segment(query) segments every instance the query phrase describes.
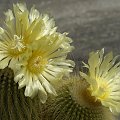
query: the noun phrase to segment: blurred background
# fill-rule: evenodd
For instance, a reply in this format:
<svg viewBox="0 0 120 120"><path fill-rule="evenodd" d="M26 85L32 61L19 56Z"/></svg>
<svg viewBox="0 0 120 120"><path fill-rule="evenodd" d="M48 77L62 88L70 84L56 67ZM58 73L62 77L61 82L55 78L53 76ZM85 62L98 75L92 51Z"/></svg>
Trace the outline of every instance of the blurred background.
<svg viewBox="0 0 120 120"><path fill-rule="evenodd" d="M56 24L58 27L58 31L63 32L68 32L70 37L73 39L73 45L75 46L75 50L72 53L72 54L77 65L77 66L81 66L81 61L86 61L88 57L88 55L90 51L104 48L106 52L110 51L114 51L114 55L120 54L120 0L28 0L24 1L27 3L29 9L33 4L34 4L38 10L42 13L46 13L55 18ZM19 2L22 0L0 0L0 23L2 23L4 19L4 12L9 8L11 8L13 3Z"/></svg>

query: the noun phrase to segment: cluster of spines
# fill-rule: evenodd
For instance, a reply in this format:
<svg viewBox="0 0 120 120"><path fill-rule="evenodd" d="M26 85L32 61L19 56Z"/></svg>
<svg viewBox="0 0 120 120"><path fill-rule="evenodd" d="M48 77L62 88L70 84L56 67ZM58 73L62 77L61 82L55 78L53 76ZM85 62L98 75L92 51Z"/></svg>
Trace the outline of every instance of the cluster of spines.
<svg viewBox="0 0 120 120"><path fill-rule="evenodd" d="M33 99L33 100L29 98L25 97L24 93L24 89L18 89L18 85L14 82L14 74L12 70L10 68L6 67L5 69L1 70L0 71L0 120L42 120L40 112L41 112L41 108L40 103L38 98Z"/></svg>
<svg viewBox="0 0 120 120"><path fill-rule="evenodd" d="M104 120L103 116L103 112L101 108L100 107L94 108L87 107L81 106L74 100L73 99L70 93L69 89L65 88L64 89L62 88L63 89L58 92L59 93L57 97L52 100L50 100L52 101L47 103L49 103L46 108L45 111L45 116L47 116L47 120Z"/></svg>

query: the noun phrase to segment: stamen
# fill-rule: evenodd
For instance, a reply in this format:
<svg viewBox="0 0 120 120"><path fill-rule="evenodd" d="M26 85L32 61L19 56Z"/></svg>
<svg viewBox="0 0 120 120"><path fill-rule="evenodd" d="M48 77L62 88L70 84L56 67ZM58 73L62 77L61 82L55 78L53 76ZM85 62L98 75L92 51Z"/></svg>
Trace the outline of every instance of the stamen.
<svg viewBox="0 0 120 120"><path fill-rule="evenodd" d="M14 41L12 49L18 49L18 51L21 51L24 47L25 49L25 47L21 41L23 40L23 38L20 34L20 37L16 35L14 35Z"/></svg>
<svg viewBox="0 0 120 120"><path fill-rule="evenodd" d="M37 55L33 53L33 54L29 60L28 61L28 69L33 73L38 74L36 73L41 73L42 72L44 68L47 63L47 60L40 55L39 54Z"/></svg>

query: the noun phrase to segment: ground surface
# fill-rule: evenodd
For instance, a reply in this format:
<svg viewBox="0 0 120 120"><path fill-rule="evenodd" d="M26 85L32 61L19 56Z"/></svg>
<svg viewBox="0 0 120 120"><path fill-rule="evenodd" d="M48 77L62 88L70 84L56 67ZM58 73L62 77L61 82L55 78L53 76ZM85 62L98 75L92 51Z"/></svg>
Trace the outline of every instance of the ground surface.
<svg viewBox="0 0 120 120"><path fill-rule="evenodd" d="M76 60L77 65L79 65L81 61L86 59L88 57L88 53L93 50L104 48L105 48L106 52L109 51L113 51L115 55L120 53L120 0L27 0L27 1L29 8L33 4L35 4L36 8L43 12L47 13L54 17L58 26L58 30L62 32L68 32L70 37L74 40L73 45L75 46L75 50L73 51L75 62ZM3 11L5 11L9 8L11 7L13 2L16 2L16 0L0 0L0 14L1 18L0 21L3 21Z"/></svg>

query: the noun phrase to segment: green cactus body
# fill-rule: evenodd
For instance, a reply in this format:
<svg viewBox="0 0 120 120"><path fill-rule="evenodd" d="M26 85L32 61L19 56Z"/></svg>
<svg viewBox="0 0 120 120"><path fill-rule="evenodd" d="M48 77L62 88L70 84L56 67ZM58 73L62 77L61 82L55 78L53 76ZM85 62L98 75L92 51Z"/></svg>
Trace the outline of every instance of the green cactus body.
<svg viewBox="0 0 120 120"><path fill-rule="evenodd" d="M76 88L76 90L74 89L75 87L73 83L71 84L60 87L58 91L58 96L52 99L51 101L49 100L45 109L45 117L47 114L47 118L44 119L47 120L45 119L50 120L114 120L114 119L110 111L102 106L98 103L96 103L93 105L88 105L89 103L85 105L85 104L75 98L75 96L79 97L76 93L75 95L75 91L79 89ZM80 92L80 97L79 99L83 99ZM84 88L85 85L82 84L78 87L82 86ZM78 82L77 86L79 84ZM82 90L81 91L82 93Z"/></svg>
<svg viewBox="0 0 120 120"><path fill-rule="evenodd" d="M41 117L40 113L41 109L39 99L37 98L33 99L33 100L29 98L25 97L24 93L24 89L18 89L18 85L14 82L14 75L13 71L9 68L4 68L6 69L0 70L0 120L42 120Z"/></svg>

